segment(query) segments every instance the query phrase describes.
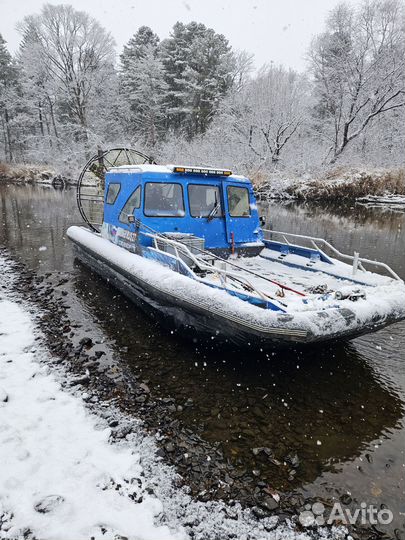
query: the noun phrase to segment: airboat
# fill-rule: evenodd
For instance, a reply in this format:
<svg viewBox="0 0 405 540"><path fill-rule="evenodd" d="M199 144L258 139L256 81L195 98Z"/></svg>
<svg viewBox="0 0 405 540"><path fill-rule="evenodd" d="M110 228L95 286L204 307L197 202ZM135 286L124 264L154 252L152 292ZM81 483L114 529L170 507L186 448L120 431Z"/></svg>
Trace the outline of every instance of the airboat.
<svg viewBox="0 0 405 540"><path fill-rule="evenodd" d="M158 165L149 157L133 149L119 148L98 153L87 163L80 176L77 188L77 202L86 226L70 226L67 233L80 260L131 299L136 305L184 335L250 347L271 348L276 346L304 344L351 338L375 331L405 318L405 284L387 264L362 258L358 253L345 255L324 239L268 229L259 213L252 184L248 178L234 174L230 170L203 166Z"/></svg>

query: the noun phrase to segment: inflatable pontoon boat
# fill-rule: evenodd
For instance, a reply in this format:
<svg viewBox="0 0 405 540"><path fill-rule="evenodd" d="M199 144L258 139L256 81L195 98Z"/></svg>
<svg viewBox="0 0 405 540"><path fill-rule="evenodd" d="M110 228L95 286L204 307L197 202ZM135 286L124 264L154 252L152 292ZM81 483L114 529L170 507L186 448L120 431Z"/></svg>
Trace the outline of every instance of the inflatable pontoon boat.
<svg viewBox="0 0 405 540"><path fill-rule="evenodd" d="M79 258L148 312L159 313L178 328L196 331L199 335L246 346L268 347L276 345L319 342L352 337L377 330L405 318L405 284L388 265L354 256L344 255L323 239L262 229L251 181L244 177L235 175L228 170L168 165L136 164L112 167L103 176L103 217L99 231L75 226L69 228L67 234L74 244ZM373 266L377 273L365 270Z"/></svg>

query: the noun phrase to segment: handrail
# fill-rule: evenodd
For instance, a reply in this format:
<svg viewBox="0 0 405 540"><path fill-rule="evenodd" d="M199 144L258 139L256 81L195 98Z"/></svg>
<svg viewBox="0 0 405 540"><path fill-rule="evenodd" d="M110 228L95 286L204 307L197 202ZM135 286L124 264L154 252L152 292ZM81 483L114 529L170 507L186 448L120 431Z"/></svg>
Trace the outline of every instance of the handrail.
<svg viewBox="0 0 405 540"><path fill-rule="evenodd" d="M196 257L185 244L162 236L150 233L140 232L142 234L153 239L155 250L165 253L158 245L158 241L172 245L175 250L175 258L180 259L179 252L180 250L195 263L200 269L218 273L219 274L223 274L227 277L233 278L239 282L243 282L262 299L266 301L268 299L275 300L275 299L259 290L244 276L239 275L234 272L205 263L204 261ZM279 300L276 301L280 303Z"/></svg>
<svg viewBox="0 0 405 540"><path fill-rule="evenodd" d="M269 233L273 235L281 235L287 244L289 244L288 240L285 237L299 238L309 240L317 250L322 251L318 246L317 243L321 243L332 251L334 254L343 259L350 260L354 262L358 261L358 267L364 271L366 270L362 267L362 263L384 268L395 280L403 281L388 264L379 261L375 261L361 257L356 254L353 256L342 253L325 239L311 236L272 230L267 229L263 229L263 233Z"/></svg>

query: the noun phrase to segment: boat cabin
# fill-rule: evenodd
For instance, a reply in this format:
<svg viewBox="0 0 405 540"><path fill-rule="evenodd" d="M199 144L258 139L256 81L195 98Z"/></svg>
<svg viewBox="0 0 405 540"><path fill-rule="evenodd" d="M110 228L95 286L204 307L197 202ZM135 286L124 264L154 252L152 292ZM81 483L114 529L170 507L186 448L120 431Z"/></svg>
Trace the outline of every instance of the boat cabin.
<svg viewBox="0 0 405 540"><path fill-rule="evenodd" d="M143 246L152 246L153 239L147 234L139 234L139 231L164 234L168 237L199 240L201 248L226 256L233 252L254 256L260 252L264 245L256 202L251 182L246 178L232 174L230 170L167 165L167 166L145 164L115 167L107 172L105 178L104 214L101 235L116 243L126 243L126 247L130 249L129 243L136 241Z"/></svg>

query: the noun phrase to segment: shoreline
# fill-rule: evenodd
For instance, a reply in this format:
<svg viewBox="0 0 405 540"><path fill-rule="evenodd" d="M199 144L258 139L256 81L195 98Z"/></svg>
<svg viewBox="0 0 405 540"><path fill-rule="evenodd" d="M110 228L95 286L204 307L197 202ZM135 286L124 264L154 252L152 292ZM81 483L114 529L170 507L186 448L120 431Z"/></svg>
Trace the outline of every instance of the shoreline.
<svg viewBox="0 0 405 540"><path fill-rule="evenodd" d="M285 493L269 491L267 485L250 493L245 490L245 478L233 475L233 467L225 458L218 446L208 443L170 416L172 411L178 411L184 407L192 407L193 403L177 403L172 398L154 399L146 381L141 380L130 371L110 344L99 334L91 321L87 321L84 328L74 317L74 298L71 292L71 275L60 272L51 274L37 275L9 257L14 273L18 273L11 290L20 298L24 293L24 304L33 305L37 313L36 322L42 334L41 342L51 355L52 368L65 373L63 385L69 391L79 392L83 395L88 406L94 410L103 407L108 411L115 408L119 414L131 418L135 425L142 418L140 428L146 437L152 437L157 447L155 458L174 468L178 477L178 489L185 489L197 504L225 504L225 515L231 520L239 519L237 515L245 515L260 528L270 520L272 524L270 528L297 526L296 533L306 536L315 532L300 526L297 518L307 505L317 501L311 498L306 499L295 489ZM112 442L120 444L129 438L134 429L126 422L110 418L114 416L109 411L108 416ZM354 539L377 539L376 533L370 530L354 530L350 532ZM334 537L330 528L327 533ZM222 538L233 538L225 534Z"/></svg>
<svg viewBox="0 0 405 540"><path fill-rule="evenodd" d="M49 165L12 164L0 162L0 183L17 184L26 184L30 185L34 184L41 185L47 185L55 187L64 187L74 185L75 181L55 171L53 167Z"/></svg>
<svg viewBox="0 0 405 540"><path fill-rule="evenodd" d="M17 310L24 310L34 325L35 346L23 354L33 354L40 358L38 365L40 372L55 379L60 387L60 393L66 392L67 401L76 398L76 406L84 407L91 422L108 432L108 442L112 452L117 451L140 455L139 463L143 471L135 481L135 494L126 480L120 485L119 479L111 480L106 489L119 492L126 513L131 504L140 505L146 500L152 507L161 505L154 520L156 533L160 532L159 527L168 526L172 534L164 536L166 540L193 538L209 540L217 533L225 540L234 538L304 540L319 538L334 540L343 540L347 529L339 527L308 528L304 529L291 512L279 517L278 513L249 508L235 500L225 501L221 498L198 497L183 476L179 476L179 464L168 456L177 453L179 440L172 436L169 441L165 435L165 419L168 412L168 402L160 406L149 397L146 383L128 377L119 361L115 362L108 344L99 339L86 327L86 337L70 336L67 326L79 330L66 313L68 299L68 278L59 274L52 286L56 289L58 298L50 289L49 275L37 277L0 249L0 259L11 283L6 278L0 301L12 303ZM18 527L26 528L29 523L15 523L12 508L7 508L7 499L0 499L0 532L13 539ZM44 505L50 503L52 507L37 511L53 518L55 493L45 499ZM204 453L205 462L214 469L214 459L207 461L206 456L213 451L202 441L196 441ZM157 427L151 427L152 415L147 413L149 408L156 408L161 421ZM128 538L161 538L139 533L137 521L134 529ZM127 538L116 534L122 532L119 526L107 538ZM15 396L12 389L5 402L14 402ZM33 522L41 524L40 517L33 512ZM42 539L29 530L32 540ZM37 490L43 495L43 486L36 486ZM58 527L56 515L51 525ZM37 495L35 490L28 497ZM58 465L64 467L64 459ZM168 443L175 447L167 449ZM90 455L99 448L93 448ZM128 531L129 520L125 524ZM138 512L139 505L133 511Z"/></svg>
<svg viewBox="0 0 405 540"><path fill-rule="evenodd" d="M362 204L405 205L405 169L401 168L391 169L370 169L343 167L315 174L301 176L297 175L277 174L268 173L265 178L261 175L259 179L252 175L253 184L257 198L260 202L273 201L294 201L303 202L307 201L332 202L358 202ZM77 185L75 180L57 173L51 166L41 165L11 165L0 162L0 183L17 184L29 184L46 185L56 187L69 187Z"/></svg>
<svg viewBox="0 0 405 540"><path fill-rule="evenodd" d="M295 200L299 202L311 201L328 202L354 202L362 199L375 197L385 199L396 196L401 198L400 204L405 204L405 169L362 169L340 168L315 175L302 177L274 176L255 185L256 194L261 201L278 200ZM395 200L390 202L395 205Z"/></svg>

